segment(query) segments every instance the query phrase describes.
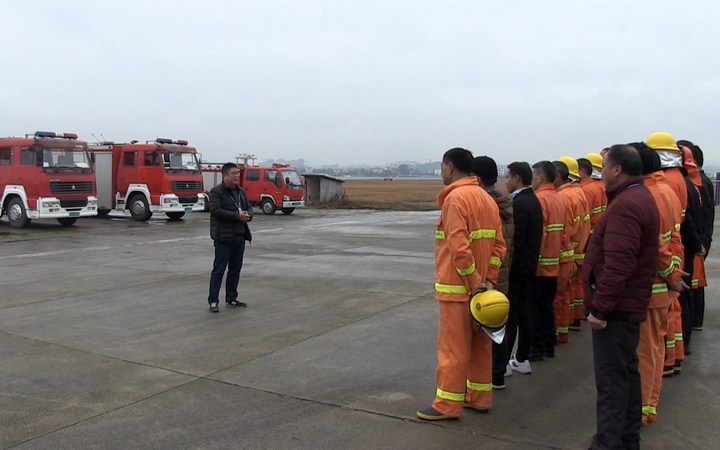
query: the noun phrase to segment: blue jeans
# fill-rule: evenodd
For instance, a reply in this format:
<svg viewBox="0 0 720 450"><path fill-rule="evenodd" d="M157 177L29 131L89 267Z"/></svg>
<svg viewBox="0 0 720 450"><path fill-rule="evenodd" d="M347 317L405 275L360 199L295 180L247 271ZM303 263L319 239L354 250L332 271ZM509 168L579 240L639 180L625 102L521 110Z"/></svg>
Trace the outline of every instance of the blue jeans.
<svg viewBox="0 0 720 450"><path fill-rule="evenodd" d="M219 302L219 295L225 270L228 269L225 286L226 290L226 302L231 302L239 297L237 289L239 283L240 273L242 266L246 241L244 234L236 234L234 244L229 244L215 241L215 255L213 267L210 280L208 303Z"/></svg>

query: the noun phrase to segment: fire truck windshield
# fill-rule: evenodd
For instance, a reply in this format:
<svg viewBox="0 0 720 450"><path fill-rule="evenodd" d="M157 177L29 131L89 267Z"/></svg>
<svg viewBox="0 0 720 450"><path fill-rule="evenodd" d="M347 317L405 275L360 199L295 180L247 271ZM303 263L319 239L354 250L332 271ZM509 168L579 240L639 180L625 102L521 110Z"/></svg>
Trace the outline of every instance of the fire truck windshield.
<svg viewBox="0 0 720 450"><path fill-rule="evenodd" d="M301 186L302 184L301 179L297 171L291 170L283 170L282 173L284 178L289 186Z"/></svg>
<svg viewBox="0 0 720 450"><path fill-rule="evenodd" d="M179 152L165 151L163 154L164 165L166 170L180 170L199 171L199 167L194 153L186 152Z"/></svg>
<svg viewBox="0 0 720 450"><path fill-rule="evenodd" d="M90 164L87 152L84 148L42 148L42 166L45 168L71 168L90 169Z"/></svg>

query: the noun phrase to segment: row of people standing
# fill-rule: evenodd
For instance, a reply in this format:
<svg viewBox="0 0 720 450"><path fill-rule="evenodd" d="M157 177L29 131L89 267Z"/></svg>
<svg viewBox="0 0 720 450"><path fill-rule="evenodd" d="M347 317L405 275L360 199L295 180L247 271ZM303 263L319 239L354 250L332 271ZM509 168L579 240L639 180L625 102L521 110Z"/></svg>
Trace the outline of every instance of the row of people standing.
<svg viewBox="0 0 720 450"><path fill-rule="evenodd" d="M479 184L496 204L494 209L484 205L482 213L494 215L498 221L491 255L480 254L469 257L502 261L501 268L480 273L479 283L465 283L464 299L479 287L497 287L509 296L511 311L505 340L493 347L492 375L480 367L487 364L488 338L483 343L483 356L477 361L470 345L468 361L459 361L449 354L447 342L438 346L438 391L432 407L417 413L422 419L437 420L459 417L463 406L487 411L492 403L492 388L504 389L504 377L516 372L531 373L530 362L553 357L557 343L568 343L571 330L578 330L587 310L595 334L613 322L612 330L624 329L615 322L638 328L638 342L622 334L618 335L640 360L642 379L642 396L638 382L638 396L642 405L623 405L637 412L638 424L653 422L656 416L660 382L663 372L679 373L684 355L676 342L689 342L690 333L682 327L682 320L701 330L704 305L700 291L705 283L701 262L692 270L687 260L700 261L711 242L714 207L711 190L699 191L697 203L690 196L689 203L706 205L699 218L692 213L689 221L702 222L704 228L694 230L703 247L683 246L676 229L686 230L688 220L681 224L683 210L666 205L680 203L683 192L673 193L676 202L668 199L668 192L656 196L656 188L649 189L653 214L657 216L658 233L652 263L659 261L647 286L626 276L634 273L631 262L625 262L623 282L614 285L631 293L635 285L638 298L614 312L621 294L609 306L602 304L602 295L594 295L601 284L596 272L605 266L604 240L608 223L603 223L601 236L595 236L595 268L581 276L590 234L608 207L605 185L612 186L611 198L638 184L638 176L645 175L643 185L671 185L663 179L675 177L673 169L686 170L694 186L701 190L703 174L694 161L702 162L702 151L687 140L676 143L667 133L655 133L648 138L647 145L618 146L603 151L614 155L589 154L584 158L563 157L554 162L541 161L531 166L523 162L514 162L507 167L507 196L496 190L497 168L491 157L479 157L470 162L471 152L454 149L446 153L442 165L455 172L456 179L442 177L448 186L441 194L439 204L443 210L436 235L444 234L445 217L452 213L443 200L451 197L456 183L474 173ZM601 351L596 355L596 382L598 386L598 431L595 442L599 449L617 433L619 415L613 419L599 407L613 397L613 390L603 389L618 373L598 371L597 360L604 364L623 352L605 351L612 340L596 347ZM681 317L679 331L663 328L663 312ZM648 236L647 229L641 227L622 251L634 248ZM668 305L668 299L679 290L691 300ZM616 436L631 447L639 433L630 432ZM583 308L583 297L594 297L601 309ZM441 379L440 373L455 373L452 391ZM468 402L465 393L482 392L482 402ZM461 281L467 268L447 266ZM616 251L621 238L608 240L608 252ZM448 243L436 241L436 265L443 265L437 249ZM607 332L598 335L598 343L609 336L617 336ZM441 337L450 325L444 325L441 312ZM460 389L461 378L466 378L468 388ZM474 367L472 377L468 375L465 364ZM682 269L687 270L686 283L681 282ZM603 160L612 160L611 168L604 168ZM684 289L685 285L693 286L696 295ZM613 279L609 270L603 284ZM659 358L665 362L657 372ZM603 172L607 172L605 183L601 182ZM646 289L648 294L647 302L642 297ZM622 230L626 238L630 228ZM645 245L645 252L654 247Z"/></svg>

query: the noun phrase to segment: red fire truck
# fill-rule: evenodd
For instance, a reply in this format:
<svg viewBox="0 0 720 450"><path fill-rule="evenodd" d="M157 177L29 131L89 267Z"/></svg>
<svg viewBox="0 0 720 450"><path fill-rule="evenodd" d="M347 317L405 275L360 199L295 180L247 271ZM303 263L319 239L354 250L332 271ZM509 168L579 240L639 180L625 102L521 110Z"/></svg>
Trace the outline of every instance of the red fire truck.
<svg viewBox="0 0 720 450"><path fill-rule="evenodd" d="M278 208L285 214L291 214L296 208L305 207L305 187L299 174L296 169L286 164L273 163L271 167L262 167L254 165L255 155L239 155L236 159L240 171L239 184L245 189L247 197L251 204L258 205L264 214L273 215ZM209 196L209 191L216 185L222 183L222 174L221 169L223 164L217 163L201 163L205 193Z"/></svg>
<svg viewBox="0 0 720 450"><path fill-rule="evenodd" d="M100 215L106 215L112 210L130 214L135 220L142 221L148 220L154 212L164 213L172 220L180 219L186 212L203 211L205 198L202 188L203 177L200 171L195 148L188 146L188 141L159 138L154 141L122 143L106 142L89 146L89 151L97 174L98 190L98 211Z"/></svg>
<svg viewBox="0 0 720 450"><path fill-rule="evenodd" d="M78 140L75 133L38 132L20 137L0 138L0 192L2 196L0 204L0 216L7 215L10 225L16 228L26 227L33 219L55 218L62 226L69 226L75 223L78 217L97 216L97 202L95 184L95 178L88 154L86 143Z"/></svg>

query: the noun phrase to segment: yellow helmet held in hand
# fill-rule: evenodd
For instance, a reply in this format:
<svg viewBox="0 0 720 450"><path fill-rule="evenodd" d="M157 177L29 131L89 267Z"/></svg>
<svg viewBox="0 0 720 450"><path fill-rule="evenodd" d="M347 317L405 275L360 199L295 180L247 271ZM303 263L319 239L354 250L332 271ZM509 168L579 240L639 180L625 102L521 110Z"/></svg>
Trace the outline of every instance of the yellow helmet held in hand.
<svg viewBox="0 0 720 450"><path fill-rule="evenodd" d="M493 289L479 292L472 296L469 303L471 315L476 323L484 327L491 329L498 329L503 327L507 323L510 306L509 301L505 295L499 291Z"/></svg>
<svg viewBox="0 0 720 450"><path fill-rule="evenodd" d="M561 156L558 160L566 165L568 169L569 175L575 178L579 178L578 165L577 160L569 156Z"/></svg>
<svg viewBox="0 0 720 450"><path fill-rule="evenodd" d="M601 171L603 167L603 156L598 153L588 153L585 157L586 159L590 161L591 165L599 171Z"/></svg>
<svg viewBox="0 0 720 450"><path fill-rule="evenodd" d="M678 147L675 138L670 134L666 132L657 132L650 135L647 139L646 145L650 148L654 150L663 150L670 151L682 154L682 151Z"/></svg>

